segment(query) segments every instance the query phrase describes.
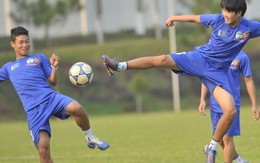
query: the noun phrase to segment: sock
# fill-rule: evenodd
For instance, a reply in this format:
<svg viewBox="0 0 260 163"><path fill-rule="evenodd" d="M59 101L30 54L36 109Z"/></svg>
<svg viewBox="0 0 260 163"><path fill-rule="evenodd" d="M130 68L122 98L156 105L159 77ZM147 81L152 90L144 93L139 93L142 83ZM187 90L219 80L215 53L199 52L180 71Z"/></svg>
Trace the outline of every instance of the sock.
<svg viewBox="0 0 260 163"><path fill-rule="evenodd" d="M212 139L209 145L208 146L209 149L212 150L216 150L219 143L220 142L218 142L213 139Z"/></svg>
<svg viewBox="0 0 260 163"><path fill-rule="evenodd" d="M128 62L119 62L118 67L118 71L122 71L126 70L128 66L127 63Z"/></svg>
<svg viewBox="0 0 260 163"><path fill-rule="evenodd" d="M237 155L239 156L235 159L236 163L244 163L245 160L239 155Z"/></svg>
<svg viewBox="0 0 260 163"><path fill-rule="evenodd" d="M90 127L88 130L84 130L83 132L87 141L89 141L94 137L92 133L92 129Z"/></svg>

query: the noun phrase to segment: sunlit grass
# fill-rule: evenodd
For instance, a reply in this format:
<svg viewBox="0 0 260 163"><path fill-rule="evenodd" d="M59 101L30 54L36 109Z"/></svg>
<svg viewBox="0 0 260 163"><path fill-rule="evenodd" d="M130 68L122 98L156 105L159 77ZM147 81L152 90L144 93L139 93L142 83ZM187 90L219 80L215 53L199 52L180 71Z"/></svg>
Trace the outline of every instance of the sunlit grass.
<svg viewBox="0 0 260 163"><path fill-rule="evenodd" d="M202 147L211 140L211 128L209 120L209 112L206 117L201 117L196 110L178 113L166 112L139 114L131 114L100 116L90 116L92 128L96 136L109 142L111 146L107 151L91 150L86 147L83 134L75 124L72 117L68 120L64 121L51 119L52 131L51 149L53 158L56 163L81 163L79 162L108 163L188 163L192 162L196 163L205 161L205 156L202 152ZM38 154L32 142L28 131L26 122L0 122L0 128L1 132L0 139L0 144L1 148L0 155L0 162L5 163L33 163L38 162ZM241 116L242 136L235 139L238 152L252 163L257 163L260 159L258 152L260 149L258 140L260 135L259 122L252 121L250 108L246 108L242 110ZM219 153L217 158L217 162L223 162L223 156L219 147Z"/></svg>

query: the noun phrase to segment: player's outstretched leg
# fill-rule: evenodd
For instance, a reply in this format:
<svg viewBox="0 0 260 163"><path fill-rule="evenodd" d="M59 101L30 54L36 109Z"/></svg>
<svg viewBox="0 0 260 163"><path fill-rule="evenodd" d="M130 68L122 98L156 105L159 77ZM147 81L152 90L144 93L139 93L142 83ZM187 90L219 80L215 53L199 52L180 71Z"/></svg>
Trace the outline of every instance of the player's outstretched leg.
<svg viewBox="0 0 260 163"><path fill-rule="evenodd" d="M119 71L118 69L119 61L118 63L117 59L113 58L115 59L112 59L105 55L103 55L101 59L103 63L106 67L109 75L113 75L113 71Z"/></svg>

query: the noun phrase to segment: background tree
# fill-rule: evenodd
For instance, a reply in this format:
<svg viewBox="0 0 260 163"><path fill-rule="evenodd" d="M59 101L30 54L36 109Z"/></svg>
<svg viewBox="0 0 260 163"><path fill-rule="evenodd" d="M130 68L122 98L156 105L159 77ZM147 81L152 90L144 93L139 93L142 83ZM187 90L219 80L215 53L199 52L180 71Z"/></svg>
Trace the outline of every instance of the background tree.
<svg viewBox="0 0 260 163"><path fill-rule="evenodd" d="M142 98L144 94L145 93L146 93L149 88L149 84L145 78L141 75L139 74L135 74L137 75L134 75L132 79L129 83L128 85L128 89L135 95L136 111L139 112L143 112L143 102Z"/></svg>
<svg viewBox="0 0 260 163"><path fill-rule="evenodd" d="M67 17L69 13L73 12L78 11L81 9L80 2L77 0L59 0L55 1L56 3L51 2L51 3L46 0L27 1L25 0L12 0L15 4L16 10L14 10L19 12L14 12L10 13L12 18L15 22L20 23L31 24L37 27L43 27L44 29L44 34L47 47L51 45L51 41L49 36L49 32L50 26L59 22L64 21Z"/></svg>

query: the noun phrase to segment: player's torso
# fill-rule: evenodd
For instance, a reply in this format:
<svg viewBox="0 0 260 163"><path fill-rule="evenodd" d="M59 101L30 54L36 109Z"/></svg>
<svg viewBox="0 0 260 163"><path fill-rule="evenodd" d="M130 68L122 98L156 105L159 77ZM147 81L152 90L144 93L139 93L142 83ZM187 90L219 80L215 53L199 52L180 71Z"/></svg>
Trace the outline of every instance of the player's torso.
<svg viewBox="0 0 260 163"><path fill-rule="evenodd" d="M52 88L48 85L47 79L42 66L42 59L40 55L30 55L26 57L21 59L17 59L14 63L9 64L8 69L9 79L12 83L25 108L26 109L33 107L37 105L46 99L50 94L54 92Z"/></svg>
<svg viewBox="0 0 260 163"><path fill-rule="evenodd" d="M38 81L39 82L46 81L46 80L43 69L42 69L41 65L41 61L39 57L35 56L30 56L20 59L17 60L10 65L9 74L9 80L14 84L18 83L28 85L33 84L34 86L34 82L36 85Z"/></svg>
<svg viewBox="0 0 260 163"><path fill-rule="evenodd" d="M246 19L242 19L241 23L236 27L232 27L229 25L225 23L224 18L220 15L219 14L218 20L212 25L213 29L210 40L203 46L197 48L200 52L204 54L205 58L209 61L210 64L217 68L225 69L229 66L231 62L242 49L249 39L250 37L250 33L252 33L252 30Z"/></svg>

